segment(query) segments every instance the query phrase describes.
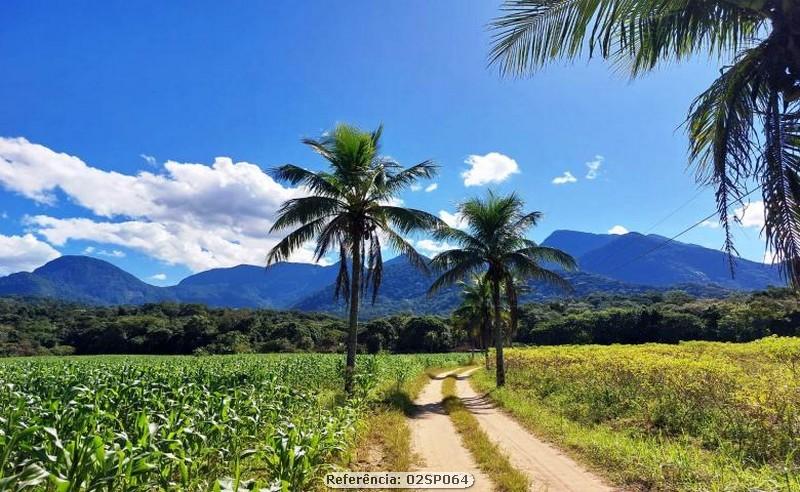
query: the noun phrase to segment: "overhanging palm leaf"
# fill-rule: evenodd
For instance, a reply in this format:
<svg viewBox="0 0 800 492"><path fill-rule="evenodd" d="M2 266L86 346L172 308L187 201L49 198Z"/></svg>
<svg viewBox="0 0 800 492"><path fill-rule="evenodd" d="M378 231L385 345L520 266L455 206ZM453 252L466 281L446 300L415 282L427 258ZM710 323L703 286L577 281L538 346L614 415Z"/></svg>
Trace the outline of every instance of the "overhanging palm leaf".
<svg viewBox="0 0 800 492"><path fill-rule="evenodd" d="M716 81L692 105L687 122L691 158L697 171L697 182L715 186L718 215L726 233L724 248L729 254L732 269L735 250L730 227L730 210L752 192L746 190L755 183L760 184L764 203L766 240L793 286L800 287L800 223L796 218L799 196L792 190L798 181L796 165L800 149L785 144L795 135L800 113L800 2L761 0L509 0L504 3L501 16L492 23L493 45L489 58L505 74L517 75L530 74L553 59L572 59L587 51L590 56L600 56L627 70L635 76L662 63L704 54L733 60Z"/></svg>

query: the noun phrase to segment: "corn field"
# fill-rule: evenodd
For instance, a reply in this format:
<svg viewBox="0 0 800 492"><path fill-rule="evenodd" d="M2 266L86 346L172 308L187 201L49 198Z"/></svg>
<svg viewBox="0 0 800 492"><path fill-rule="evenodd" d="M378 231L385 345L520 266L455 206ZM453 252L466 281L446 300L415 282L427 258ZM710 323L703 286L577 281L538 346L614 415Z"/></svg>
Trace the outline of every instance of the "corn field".
<svg viewBox="0 0 800 492"><path fill-rule="evenodd" d="M16 359L0 360L0 490L101 491L186 490L234 491L245 490L291 491L312 489L319 476L347 456L360 417L385 386L398 384L429 366L446 366L462 361L463 355L445 355L365 357L359 360L357 397L345 401L340 392L343 361L338 355L303 355L192 357L115 357Z"/></svg>

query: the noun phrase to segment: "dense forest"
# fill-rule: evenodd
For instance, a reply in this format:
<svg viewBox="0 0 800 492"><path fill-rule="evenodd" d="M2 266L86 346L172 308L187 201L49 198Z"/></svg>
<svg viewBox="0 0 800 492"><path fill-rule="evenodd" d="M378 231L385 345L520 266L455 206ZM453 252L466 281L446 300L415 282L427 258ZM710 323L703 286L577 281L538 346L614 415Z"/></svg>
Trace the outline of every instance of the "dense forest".
<svg viewBox="0 0 800 492"><path fill-rule="evenodd" d="M334 316L286 311L235 309L211 309L201 305L166 303L119 307L92 307L55 301L3 297L0 301L0 355L96 354L105 353L162 354L196 354L252 352L341 351L344 343L345 321ZM519 344L557 344L674 342L686 340L749 341L773 334L800 336L800 296L783 289L771 289L763 292L731 296L725 299L699 299L680 291L627 296L596 294L579 299L525 304L521 310L518 329L511 337ZM365 321L359 341L362 352L435 352L472 348L470 335L454 327L446 317L401 314Z"/></svg>

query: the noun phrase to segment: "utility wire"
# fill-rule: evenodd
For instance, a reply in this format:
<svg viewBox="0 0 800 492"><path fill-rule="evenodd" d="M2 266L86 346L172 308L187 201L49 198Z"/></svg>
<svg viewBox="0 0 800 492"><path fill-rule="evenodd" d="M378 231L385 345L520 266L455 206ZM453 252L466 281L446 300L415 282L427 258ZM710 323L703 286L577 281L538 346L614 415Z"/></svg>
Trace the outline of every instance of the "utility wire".
<svg viewBox="0 0 800 492"><path fill-rule="evenodd" d="M701 188L698 192L661 219L660 219L648 228L643 234L646 235L653 231L654 229L674 215L687 206L703 193L705 190ZM616 251L612 250L598 261L598 264L603 264L616 254Z"/></svg>
<svg viewBox="0 0 800 492"><path fill-rule="evenodd" d="M710 219L717 215L718 211L715 211L686 228L677 234L676 234L660 244L624 263L618 266L605 273L612 273L617 271L664 247L672 242L676 239ZM739 202L759 189L756 187L751 190L737 200Z"/></svg>

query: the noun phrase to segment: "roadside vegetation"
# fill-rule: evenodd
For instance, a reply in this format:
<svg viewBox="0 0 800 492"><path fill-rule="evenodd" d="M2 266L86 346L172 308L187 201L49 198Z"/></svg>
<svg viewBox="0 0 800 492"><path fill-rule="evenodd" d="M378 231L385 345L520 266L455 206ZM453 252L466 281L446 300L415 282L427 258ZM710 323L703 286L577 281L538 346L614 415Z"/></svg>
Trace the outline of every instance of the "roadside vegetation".
<svg viewBox="0 0 800 492"><path fill-rule="evenodd" d="M317 486L319 476L337 463L346 463L353 452L360 424L376 402L385 397L388 388L399 388L429 367L462 364L468 360L461 354L390 356L371 356L360 359L361 369L356 373L353 398L343 399L340 383L344 367L340 356L320 354L282 356L170 357L10 358L0 363L0 482L2 490L240 490L240 486L280 491L309 490Z"/></svg>
<svg viewBox="0 0 800 492"><path fill-rule="evenodd" d="M690 342L677 345L649 344L634 346L573 346L512 349L507 351L508 385L495 389L491 370L480 371L472 377L478 389L485 391L532 431L557 443L619 484L651 490L798 490L800 486L800 443L797 430L800 401L800 339L773 337L745 344Z"/></svg>

